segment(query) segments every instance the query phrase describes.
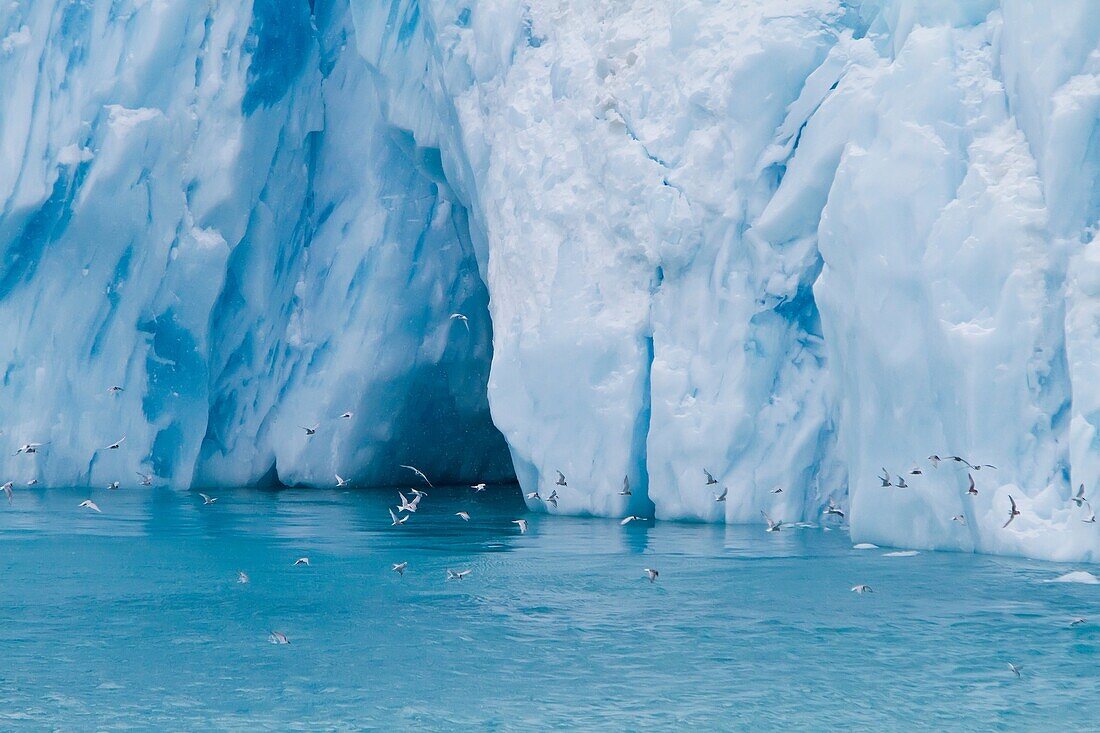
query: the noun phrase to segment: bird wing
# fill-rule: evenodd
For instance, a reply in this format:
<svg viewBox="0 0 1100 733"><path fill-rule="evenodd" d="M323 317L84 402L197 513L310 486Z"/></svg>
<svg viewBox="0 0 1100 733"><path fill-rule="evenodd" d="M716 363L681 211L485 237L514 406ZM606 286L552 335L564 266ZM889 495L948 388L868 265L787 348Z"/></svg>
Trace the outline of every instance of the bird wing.
<svg viewBox="0 0 1100 733"><path fill-rule="evenodd" d="M1008 497L1010 500L1011 508L1010 512L1014 515L1017 509L1017 506L1012 496L1010 495Z"/></svg>

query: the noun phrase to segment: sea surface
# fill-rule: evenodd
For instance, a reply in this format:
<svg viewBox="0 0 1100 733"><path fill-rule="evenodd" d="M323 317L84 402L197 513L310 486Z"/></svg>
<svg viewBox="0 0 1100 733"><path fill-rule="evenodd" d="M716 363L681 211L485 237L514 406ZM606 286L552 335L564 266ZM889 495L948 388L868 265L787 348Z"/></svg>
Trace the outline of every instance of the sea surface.
<svg viewBox="0 0 1100 733"><path fill-rule="evenodd" d="M398 503L395 491L300 490L215 492L217 503L204 506L198 495L164 490L18 489L12 506L0 502L0 730L608 730L1096 730L1100 669L1100 585L1048 582L1070 571L1100 572L1095 568L941 552L890 558L887 549L855 550L844 528L765 531L763 526L730 526L558 517L526 513L515 486L475 494L470 488L433 489L406 525L392 528L387 508ZM77 508L88 497L97 502L103 514ZM446 580L447 569L473 571L461 580ZM290 644L270 644L270 631L285 633ZM511 521L522 516L531 524L525 535ZM396 562L409 562L404 577L390 570ZM659 569L657 583L646 580L645 567ZM874 592L858 595L849 589L867 583Z"/></svg>

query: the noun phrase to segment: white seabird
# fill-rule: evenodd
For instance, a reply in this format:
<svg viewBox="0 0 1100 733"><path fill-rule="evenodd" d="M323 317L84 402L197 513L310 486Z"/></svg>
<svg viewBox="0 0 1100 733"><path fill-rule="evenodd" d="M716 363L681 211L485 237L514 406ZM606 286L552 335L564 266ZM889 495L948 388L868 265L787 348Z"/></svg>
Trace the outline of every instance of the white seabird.
<svg viewBox="0 0 1100 733"><path fill-rule="evenodd" d="M459 313L452 313L450 316L450 320L459 320L463 323L469 333L470 329L468 321L468 317L463 314Z"/></svg>
<svg viewBox="0 0 1100 733"><path fill-rule="evenodd" d="M408 561L397 563L392 564L391 571L396 572L402 576L408 566Z"/></svg>
<svg viewBox="0 0 1100 733"><path fill-rule="evenodd" d="M775 532L780 531L783 524L783 521L773 521L772 519L765 511L761 510L761 514L767 523L767 532Z"/></svg>
<svg viewBox="0 0 1100 733"><path fill-rule="evenodd" d="M85 500L79 504L79 508L85 508L96 512L101 513L100 509L93 501L89 500Z"/></svg>
<svg viewBox="0 0 1100 733"><path fill-rule="evenodd" d="M1088 501L1085 496L1085 488L1084 483L1081 483L1075 495L1070 498L1075 504L1079 508Z"/></svg>
<svg viewBox="0 0 1100 733"><path fill-rule="evenodd" d="M419 496L417 496L415 501L411 502L399 491L400 505L396 508L400 511L404 511L414 513L417 511L417 507Z"/></svg>
<svg viewBox="0 0 1100 733"><path fill-rule="evenodd" d="M1010 505L1009 516L1002 528L1005 528L1013 521L1015 517L1020 515L1020 513L1015 502L1013 498L1009 494Z"/></svg>
<svg viewBox="0 0 1100 733"><path fill-rule="evenodd" d="M528 524L527 520L523 519L516 520L512 520L512 523L517 524L521 534L525 534L528 528Z"/></svg>
<svg viewBox="0 0 1100 733"><path fill-rule="evenodd" d="M424 473L414 466L402 464L399 466L410 470L420 478L430 487L434 488L432 484Z"/></svg>

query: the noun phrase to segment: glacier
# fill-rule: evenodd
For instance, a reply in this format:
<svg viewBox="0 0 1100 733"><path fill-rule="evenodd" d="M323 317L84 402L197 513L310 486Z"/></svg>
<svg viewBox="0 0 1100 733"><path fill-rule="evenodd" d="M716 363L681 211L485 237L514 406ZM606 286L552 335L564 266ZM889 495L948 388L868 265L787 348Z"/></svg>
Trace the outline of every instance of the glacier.
<svg viewBox="0 0 1100 733"><path fill-rule="evenodd" d="M734 522L817 520L830 500L847 509L853 542L1100 561L1100 531L1068 497L1100 477L1100 249L1100 19L1091 0L936 0L572 3L556 0L113 0L25 0L0 7L0 341L0 426L10 450L0 457L0 476L52 485L137 484L139 472L175 488L237 484L330 486L336 473L369 487L408 481L407 462L446 482L519 480L525 491L558 489L558 506L528 501L539 512ZM968 456L979 494L966 496L968 471L957 462L929 463L930 454ZM877 472L908 475L908 489L882 488ZM715 502L703 468L730 490L725 503ZM11 455L26 442L46 443L33 455ZM1006 529L1010 494L1023 512Z"/></svg>

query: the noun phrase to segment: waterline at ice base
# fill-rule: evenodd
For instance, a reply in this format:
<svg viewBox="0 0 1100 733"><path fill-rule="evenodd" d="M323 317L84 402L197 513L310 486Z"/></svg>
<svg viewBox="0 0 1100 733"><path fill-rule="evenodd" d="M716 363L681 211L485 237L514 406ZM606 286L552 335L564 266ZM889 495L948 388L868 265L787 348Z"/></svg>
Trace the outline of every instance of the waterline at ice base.
<svg viewBox="0 0 1100 733"><path fill-rule="evenodd" d="M517 483L531 513L759 525L850 526L851 542L1080 562L1100 561L1100 528L1091 509L1100 496L1100 17L1094 0L666 2L249 0L24 0L0 6L0 477L19 494L86 486L104 511L108 490L184 492L243 486L366 489L419 482L410 465L438 484Z"/></svg>

